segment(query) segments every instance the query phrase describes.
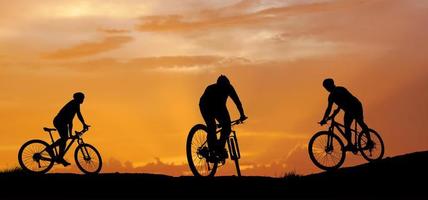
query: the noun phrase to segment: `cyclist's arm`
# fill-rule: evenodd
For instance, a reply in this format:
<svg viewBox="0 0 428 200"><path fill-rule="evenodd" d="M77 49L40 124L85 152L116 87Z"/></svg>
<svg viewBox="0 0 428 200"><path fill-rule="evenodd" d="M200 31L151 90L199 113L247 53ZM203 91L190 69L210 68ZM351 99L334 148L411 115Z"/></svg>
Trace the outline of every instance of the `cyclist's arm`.
<svg viewBox="0 0 428 200"><path fill-rule="evenodd" d="M234 86L230 86L230 96L236 105L238 110L239 110L241 117L241 118L245 118L244 110L243 109L242 104L234 88L232 87Z"/></svg>
<svg viewBox="0 0 428 200"><path fill-rule="evenodd" d="M327 108L323 117L322 121L325 121L328 117L331 111L333 104L333 102L329 96L328 104Z"/></svg>
<svg viewBox="0 0 428 200"><path fill-rule="evenodd" d="M68 124L68 129L69 127L68 134L70 138L72 136L73 124L72 122Z"/></svg>
<svg viewBox="0 0 428 200"><path fill-rule="evenodd" d="M87 124L85 122L80 110L80 106L78 106L77 113L77 115L79 119L84 127L87 127Z"/></svg>
<svg viewBox="0 0 428 200"><path fill-rule="evenodd" d="M331 114L331 118L334 118L339 112L341 110L339 106L335 111L334 109L332 116Z"/></svg>

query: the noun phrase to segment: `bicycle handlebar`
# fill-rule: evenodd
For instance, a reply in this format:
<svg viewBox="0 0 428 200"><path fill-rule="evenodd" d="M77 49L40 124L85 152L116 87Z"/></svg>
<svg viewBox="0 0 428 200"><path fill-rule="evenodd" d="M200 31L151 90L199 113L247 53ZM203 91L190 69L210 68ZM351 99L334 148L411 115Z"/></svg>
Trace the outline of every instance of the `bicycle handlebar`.
<svg viewBox="0 0 428 200"><path fill-rule="evenodd" d="M75 131L75 135L79 135L79 136L83 134L88 131L90 126L88 124L88 126L84 128L80 131Z"/></svg>
<svg viewBox="0 0 428 200"><path fill-rule="evenodd" d="M231 126L232 126L240 124L242 124L247 118L243 119L244 120L239 119L231 121L231 124L230 122ZM218 129L219 128L222 128L220 124L217 124Z"/></svg>
<svg viewBox="0 0 428 200"><path fill-rule="evenodd" d="M318 124L320 124L322 126L326 124L327 124L328 120L329 121L335 122L334 119L335 116L331 116L327 117L327 119L325 121L325 123L320 123L323 121L318 122Z"/></svg>
<svg viewBox="0 0 428 200"><path fill-rule="evenodd" d="M341 127L345 127L343 124L336 122L334 118L336 117L334 116L330 116L325 120L327 121L323 124L320 122L317 123L320 124L322 126L326 124L327 124L328 121L331 121L332 123L332 125L336 125Z"/></svg>

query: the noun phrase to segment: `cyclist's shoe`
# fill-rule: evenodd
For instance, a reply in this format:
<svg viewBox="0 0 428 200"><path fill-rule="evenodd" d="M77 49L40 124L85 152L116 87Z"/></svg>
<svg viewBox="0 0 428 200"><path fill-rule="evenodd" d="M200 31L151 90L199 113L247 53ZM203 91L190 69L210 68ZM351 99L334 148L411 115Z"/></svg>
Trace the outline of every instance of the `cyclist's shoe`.
<svg viewBox="0 0 428 200"><path fill-rule="evenodd" d="M200 155L205 158L208 158L210 153L208 147L204 147L200 149L199 152Z"/></svg>
<svg viewBox="0 0 428 200"><path fill-rule="evenodd" d="M62 164L65 168L66 167L70 165L69 161L68 163L63 157L62 159L58 160L58 163Z"/></svg>
<svg viewBox="0 0 428 200"><path fill-rule="evenodd" d="M217 156L220 160L224 160L228 158L228 153L226 149L224 147L223 149L218 151Z"/></svg>
<svg viewBox="0 0 428 200"><path fill-rule="evenodd" d="M226 160L224 159L220 160L218 160L218 166L222 166L225 165Z"/></svg>
<svg viewBox="0 0 428 200"><path fill-rule="evenodd" d="M219 160L213 153L209 153L211 154L207 157L206 158L207 162L214 163L220 162L219 161Z"/></svg>
<svg viewBox="0 0 428 200"><path fill-rule="evenodd" d="M216 150L211 154L213 158L213 161L219 163L220 165L224 165L225 164L225 160L228 158L228 154L227 150L223 148L224 149L219 150Z"/></svg>
<svg viewBox="0 0 428 200"><path fill-rule="evenodd" d="M359 153L358 152L358 149L353 145L351 144L349 144L345 146L344 149L346 151L350 151L355 154Z"/></svg>
<svg viewBox="0 0 428 200"><path fill-rule="evenodd" d="M213 163L218 162L218 159L216 157L214 152L209 150L208 147L204 147L200 149L199 152L200 155L207 160L207 162Z"/></svg>

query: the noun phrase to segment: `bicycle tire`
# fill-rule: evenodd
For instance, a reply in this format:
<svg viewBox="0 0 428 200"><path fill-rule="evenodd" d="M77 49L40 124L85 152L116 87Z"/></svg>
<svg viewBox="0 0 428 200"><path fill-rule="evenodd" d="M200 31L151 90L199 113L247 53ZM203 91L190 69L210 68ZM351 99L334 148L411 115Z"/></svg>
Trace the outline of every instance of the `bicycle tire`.
<svg viewBox="0 0 428 200"><path fill-rule="evenodd" d="M343 164L346 156L346 151L344 151L344 145L340 138L336 135L328 131L320 131L315 134L310 140L308 146L308 150L310 158L315 165L319 168L323 170L329 171L337 169ZM327 141L329 136L332 136L333 140L333 148L334 154L326 152L327 150ZM324 161L328 161L329 159L333 161L331 165L327 165ZM323 161L317 154L325 154ZM336 157L333 155L341 156L335 161L332 159ZM324 136L325 138L324 143L322 140ZM337 144L335 149L334 147L336 143ZM318 148L317 151L313 148ZM325 156L330 155L329 158Z"/></svg>
<svg viewBox="0 0 428 200"><path fill-rule="evenodd" d="M199 150L203 147L208 147L206 140L208 135L207 128L204 124L197 124L191 129L188 135L186 143L186 154L188 162L189 167L194 176L201 177L211 177L215 175L218 166L218 162L210 163L203 157L199 154Z"/></svg>
<svg viewBox="0 0 428 200"><path fill-rule="evenodd" d="M375 130L371 129L369 129L370 138L371 138L374 143L374 146L371 148L367 148L365 145L367 144L367 140L363 132L360 132L359 136L358 137L358 144L359 150L361 154L364 158L365 159L370 162L382 159L385 151L383 141L380 135ZM372 151L373 149L377 149L377 147L380 147L380 152L375 156L372 155ZM375 138L374 142L373 139L373 138Z"/></svg>
<svg viewBox="0 0 428 200"><path fill-rule="evenodd" d="M100 172L102 167L102 159L100 154L97 149L93 146L89 144L80 144L75 150L74 156L77 167L84 173L87 174L96 174ZM85 159L85 156L89 156L87 157Z"/></svg>
<svg viewBox="0 0 428 200"><path fill-rule="evenodd" d="M18 161L22 169L27 172L37 174L42 174L46 173L53 167L54 163L53 157L54 158L55 157L52 151L45 151L50 145L46 142L38 139L34 139L34 140L27 141L27 142L23 144L19 150L18 155ZM40 156L38 159L42 160L42 164L38 163L37 162L35 157L39 157ZM38 168L44 167L40 170L36 170L38 166ZM45 160L40 159L42 158L42 157L47 159ZM40 144L38 146L38 148L36 144ZM39 154L39 156L36 155Z"/></svg>

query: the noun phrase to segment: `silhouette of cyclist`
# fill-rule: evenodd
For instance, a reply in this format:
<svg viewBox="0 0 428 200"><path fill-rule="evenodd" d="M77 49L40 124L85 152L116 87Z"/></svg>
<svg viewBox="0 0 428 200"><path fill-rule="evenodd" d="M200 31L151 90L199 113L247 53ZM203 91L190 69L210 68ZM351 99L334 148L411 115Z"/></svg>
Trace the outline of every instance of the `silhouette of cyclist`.
<svg viewBox="0 0 428 200"><path fill-rule="evenodd" d="M240 115L240 120L243 121L248 118L244 115L244 111L240 100L234 88L227 77L223 75L218 76L217 83L208 86L201 97L199 104L201 113L204 119L207 126L208 135L207 138L208 142L208 146L211 152L210 155L214 155L216 160L223 160L227 157L227 153L225 147L226 141L230 134L231 130L231 121L229 113L226 104L227 99L229 95L236 105L239 111ZM222 127L220 139L221 140L217 141L216 132L216 120L218 121L220 126Z"/></svg>
<svg viewBox="0 0 428 200"><path fill-rule="evenodd" d="M78 92L73 95L73 99L69 102L62 108L54 119L53 123L59 134L61 138L58 140L59 146L59 156L57 162L67 166L71 164L63 158L64 156L64 152L66 147L66 143L70 132L70 136L71 136L73 124L73 119L76 113L84 128L86 130L89 126L86 124L80 111L80 106L83 102L85 97L83 93Z"/></svg>
<svg viewBox="0 0 428 200"><path fill-rule="evenodd" d="M333 113L330 118L334 118L338 113L341 109L345 112L344 117L345 135L348 142L345 149L349 151L355 151L355 147L352 145L351 138L351 125L354 119L360 126L364 132L368 133L368 127L364 121L362 104L358 99L349 92L346 88L335 85L333 79L328 78L323 81L323 85L326 90L330 93L328 99L328 105L322 120L320 122L321 125L324 125L329 118L330 113L334 102L338 107Z"/></svg>

